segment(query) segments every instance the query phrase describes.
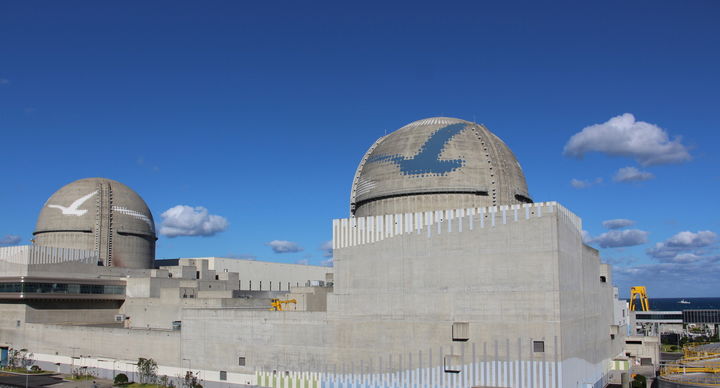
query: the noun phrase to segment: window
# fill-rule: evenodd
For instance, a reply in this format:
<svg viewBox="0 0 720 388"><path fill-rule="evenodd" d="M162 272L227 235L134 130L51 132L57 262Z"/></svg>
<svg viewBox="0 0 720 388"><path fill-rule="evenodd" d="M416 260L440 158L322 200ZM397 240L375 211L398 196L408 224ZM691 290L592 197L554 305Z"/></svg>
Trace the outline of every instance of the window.
<svg viewBox="0 0 720 388"><path fill-rule="evenodd" d="M469 322L454 322L452 326L452 341L469 341Z"/></svg>
<svg viewBox="0 0 720 388"><path fill-rule="evenodd" d="M245 366L246 364L246 358L244 357L239 357L238 365L241 366Z"/></svg>
<svg viewBox="0 0 720 388"><path fill-rule="evenodd" d="M600 276L600 279L601 283L606 283L607 281L607 280L606 276Z"/></svg>
<svg viewBox="0 0 720 388"><path fill-rule="evenodd" d="M616 339L615 338L615 334L610 334L611 341L612 340Z"/></svg>
<svg viewBox="0 0 720 388"><path fill-rule="evenodd" d="M544 341L533 341L533 352L538 353L543 353L544 351Z"/></svg>
<svg viewBox="0 0 720 388"><path fill-rule="evenodd" d="M446 355L444 358L444 373L460 373L461 369L460 363L461 364L459 355Z"/></svg>
<svg viewBox="0 0 720 388"><path fill-rule="evenodd" d="M219 379L222 381L226 381L227 379L227 371L219 371Z"/></svg>

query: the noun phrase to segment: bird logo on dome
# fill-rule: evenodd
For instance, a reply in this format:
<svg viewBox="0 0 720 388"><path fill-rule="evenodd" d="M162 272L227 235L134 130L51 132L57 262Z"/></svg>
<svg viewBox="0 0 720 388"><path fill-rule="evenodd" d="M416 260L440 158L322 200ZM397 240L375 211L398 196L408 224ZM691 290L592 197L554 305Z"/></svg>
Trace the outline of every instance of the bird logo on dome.
<svg viewBox="0 0 720 388"><path fill-rule="evenodd" d="M63 215L70 215L81 216L88 212L86 209L77 209L89 199L98 193L97 190L80 198L74 201L70 206L66 207L60 205L56 205L52 204L46 206L52 208L56 208L61 210Z"/></svg>
<svg viewBox="0 0 720 388"><path fill-rule="evenodd" d="M461 167L465 164L465 160L461 159L441 160L439 159L448 142L455 136L467 128L467 124L463 123L456 123L441 128L434 132L425 142L414 156L410 158L398 154L394 155L379 155L368 158L367 163L382 162L391 162L397 164L400 170L403 175L424 175L428 174L437 175L444 175Z"/></svg>

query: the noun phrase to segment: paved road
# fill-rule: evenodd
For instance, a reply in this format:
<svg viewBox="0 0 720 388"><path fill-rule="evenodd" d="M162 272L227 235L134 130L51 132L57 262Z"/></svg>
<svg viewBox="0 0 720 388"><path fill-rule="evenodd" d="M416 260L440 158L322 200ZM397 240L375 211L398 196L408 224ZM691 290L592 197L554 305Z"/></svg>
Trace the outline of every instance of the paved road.
<svg viewBox="0 0 720 388"><path fill-rule="evenodd" d="M682 358L683 354L684 353L679 352L675 352L671 353L667 352L661 352L660 354L660 358L661 362L664 361L673 361Z"/></svg>
<svg viewBox="0 0 720 388"><path fill-rule="evenodd" d="M56 388L110 388L113 386L111 380L100 379L92 380L73 381L63 380L66 376L58 374L48 375L26 375L6 373L0 373L0 385L18 387L39 388L45 388L49 387Z"/></svg>

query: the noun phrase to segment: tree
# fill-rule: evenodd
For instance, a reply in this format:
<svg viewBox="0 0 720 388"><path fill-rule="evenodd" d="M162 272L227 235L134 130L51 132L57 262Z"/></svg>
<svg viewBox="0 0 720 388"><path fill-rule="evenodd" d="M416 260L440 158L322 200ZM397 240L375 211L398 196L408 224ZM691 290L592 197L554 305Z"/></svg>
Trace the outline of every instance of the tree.
<svg viewBox="0 0 720 388"><path fill-rule="evenodd" d="M137 363L138 375L141 384L151 384L156 382L157 378L157 373L158 367L156 362L152 359L139 358Z"/></svg>
<svg viewBox="0 0 720 388"><path fill-rule="evenodd" d="M158 379L158 385L162 387L169 388L175 388L174 383L165 375L164 375Z"/></svg>
<svg viewBox="0 0 720 388"><path fill-rule="evenodd" d="M123 385L128 383L129 382L128 377L127 375L123 373L118 373L114 378L114 382L113 380L114 385Z"/></svg>
<svg viewBox="0 0 720 388"><path fill-rule="evenodd" d="M185 388L203 388L201 384L199 384L198 379L198 377L191 371L187 371L182 381L182 387Z"/></svg>
<svg viewBox="0 0 720 388"><path fill-rule="evenodd" d="M26 369L33 365L35 361L33 360L34 354L32 353L28 353L28 349L19 349L21 350L13 349L9 349L8 354L8 366L14 369L17 368L21 368Z"/></svg>
<svg viewBox="0 0 720 388"><path fill-rule="evenodd" d="M645 376L638 374L637 374L634 379L631 383L631 388L646 388L647 386L647 380Z"/></svg>

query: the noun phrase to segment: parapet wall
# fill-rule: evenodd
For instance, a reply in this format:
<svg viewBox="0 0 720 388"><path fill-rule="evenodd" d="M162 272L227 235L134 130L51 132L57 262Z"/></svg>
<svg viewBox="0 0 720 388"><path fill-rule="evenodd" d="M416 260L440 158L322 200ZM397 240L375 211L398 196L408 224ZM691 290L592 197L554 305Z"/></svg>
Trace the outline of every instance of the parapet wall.
<svg viewBox="0 0 720 388"><path fill-rule="evenodd" d="M550 216L563 217L578 229L579 233L582 229L581 219L563 206L554 201L541 203L508 205L480 208L452 209L423 212L339 219L333 219L333 249L339 249L371 243L405 234L414 233L418 234L426 233L429 239L435 234L461 232L478 228L488 228L515 222L522 222L531 218Z"/></svg>
<svg viewBox="0 0 720 388"><path fill-rule="evenodd" d="M6 263L26 265L47 264L56 264L70 262L75 262L87 264L96 264L99 258L98 252L87 250L30 245L24 246L16 246L0 248L0 263Z"/></svg>

